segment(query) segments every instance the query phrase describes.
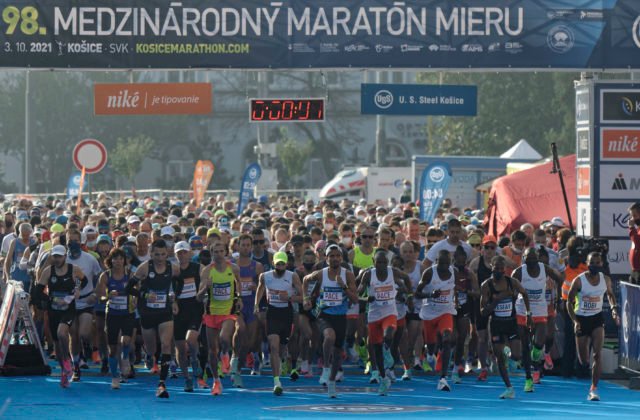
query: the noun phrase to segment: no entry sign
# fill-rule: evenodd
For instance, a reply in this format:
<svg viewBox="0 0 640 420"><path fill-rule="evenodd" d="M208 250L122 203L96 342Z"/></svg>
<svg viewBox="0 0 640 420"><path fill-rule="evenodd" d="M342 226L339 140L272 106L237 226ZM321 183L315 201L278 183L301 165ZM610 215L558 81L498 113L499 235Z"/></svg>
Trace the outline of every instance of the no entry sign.
<svg viewBox="0 0 640 420"><path fill-rule="evenodd" d="M80 170L84 167L86 173L91 174L96 173L103 169L107 161L107 151L104 145L99 141L95 139L83 139L74 147L73 154L73 161L76 167Z"/></svg>

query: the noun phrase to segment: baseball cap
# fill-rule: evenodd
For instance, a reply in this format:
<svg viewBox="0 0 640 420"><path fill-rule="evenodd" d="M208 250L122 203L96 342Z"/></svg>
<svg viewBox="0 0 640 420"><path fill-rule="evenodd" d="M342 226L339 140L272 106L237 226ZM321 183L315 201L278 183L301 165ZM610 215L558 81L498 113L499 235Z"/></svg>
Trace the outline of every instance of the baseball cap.
<svg viewBox="0 0 640 420"><path fill-rule="evenodd" d="M181 241L177 243L176 243L174 247L174 252L176 253L180 251L191 251L191 248L189 244L185 241Z"/></svg>
<svg viewBox="0 0 640 420"><path fill-rule="evenodd" d="M65 205L62 203L58 203L55 208L57 209L61 209L63 210L65 209Z"/></svg>
<svg viewBox="0 0 640 420"><path fill-rule="evenodd" d="M307 215L304 219L305 224L308 224L315 223L316 219L313 215Z"/></svg>
<svg viewBox="0 0 640 420"><path fill-rule="evenodd" d="M551 225L558 227L564 227L565 225L564 221L559 217L557 216L551 219Z"/></svg>
<svg viewBox="0 0 640 420"><path fill-rule="evenodd" d="M53 233L60 233L64 232L65 229L63 225L58 223L56 223L51 226L50 231Z"/></svg>
<svg viewBox="0 0 640 420"><path fill-rule="evenodd" d="M168 224L176 224L178 221L178 216L172 214L168 216L167 221Z"/></svg>
<svg viewBox="0 0 640 420"><path fill-rule="evenodd" d="M467 241L470 245L477 245L481 244L482 240L479 235L475 234L471 234L473 235L470 235Z"/></svg>
<svg viewBox="0 0 640 420"><path fill-rule="evenodd" d="M130 224L136 223L140 223L140 221L139 217L135 215L132 215L127 218L127 223Z"/></svg>
<svg viewBox="0 0 640 420"><path fill-rule="evenodd" d="M94 234L98 233L97 229L93 226L91 225L87 225L83 228L82 233L87 234Z"/></svg>
<svg viewBox="0 0 640 420"><path fill-rule="evenodd" d="M175 230L170 226L166 226L161 229L161 236L172 236L175 234Z"/></svg>
<svg viewBox="0 0 640 420"><path fill-rule="evenodd" d="M112 245L113 243L109 235L105 234L102 234L97 237L97 243L106 242Z"/></svg>
<svg viewBox="0 0 640 420"><path fill-rule="evenodd" d="M288 263L288 257L286 253L284 252L278 252L274 254L273 259L274 265L275 265L282 262L283 263Z"/></svg>
<svg viewBox="0 0 640 420"><path fill-rule="evenodd" d="M207 237L211 236L212 235L216 235L220 236L221 231L217 228L213 227L214 228L210 228L207 232Z"/></svg>
<svg viewBox="0 0 640 420"><path fill-rule="evenodd" d="M56 246L52 247L51 253L52 257L54 255L66 255L66 248L62 245L54 245Z"/></svg>
<svg viewBox="0 0 640 420"><path fill-rule="evenodd" d="M226 211L222 209L219 209L215 211L214 215L215 217L220 216L227 216L227 212Z"/></svg>
<svg viewBox="0 0 640 420"><path fill-rule="evenodd" d="M325 250L325 255L328 256L331 251L337 250L341 252L342 252L339 246L335 244L330 244Z"/></svg>
<svg viewBox="0 0 640 420"><path fill-rule="evenodd" d="M201 237L197 235L193 235L189 240L189 245L190 245L192 249L196 249L197 250L202 249L204 245Z"/></svg>
<svg viewBox="0 0 640 420"><path fill-rule="evenodd" d="M60 216L59 216L55 219L55 223L58 224L62 225L66 225L68 219L66 216L62 215Z"/></svg>
<svg viewBox="0 0 640 420"><path fill-rule="evenodd" d="M327 243L325 240L320 240L316 242L315 247L315 251L322 250L326 247Z"/></svg>
<svg viewBox="0 0 640 420"><path fill-rule="evenodd" d="M495 236L493 235L485 235L482 241L483 246L485 244L492 243L497 244L497 240Z"/></svg>

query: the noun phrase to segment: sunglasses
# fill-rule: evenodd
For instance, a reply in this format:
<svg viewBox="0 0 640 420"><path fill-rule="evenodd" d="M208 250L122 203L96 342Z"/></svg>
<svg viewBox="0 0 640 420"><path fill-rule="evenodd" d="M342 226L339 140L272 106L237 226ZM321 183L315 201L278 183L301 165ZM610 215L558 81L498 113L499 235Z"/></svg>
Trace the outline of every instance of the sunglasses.
<svg viewBox="0 0 640 420"><path fill-rule="evenodd" d="M484 245L484 249L491 250L495 250L496 248L496 246L494 245Z"/></svg>
<svg viewBox="0 0 640 420"><path fill-rule="evenodd" d="M472 244L470 245L474 248L482 248L482 245L480 244Z"/></svg>

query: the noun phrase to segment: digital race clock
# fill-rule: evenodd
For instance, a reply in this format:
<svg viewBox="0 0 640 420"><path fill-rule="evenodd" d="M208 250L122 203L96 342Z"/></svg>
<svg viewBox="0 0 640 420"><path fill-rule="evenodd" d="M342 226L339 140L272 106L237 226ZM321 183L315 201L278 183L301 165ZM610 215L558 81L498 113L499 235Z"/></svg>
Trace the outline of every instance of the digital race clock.
<svg viewBox="0 0 640 420"><path fill-rule="evenodd" d="M324 99L299 99L250 99L250 122L316 122L325 120L325 103Z"/></svg>

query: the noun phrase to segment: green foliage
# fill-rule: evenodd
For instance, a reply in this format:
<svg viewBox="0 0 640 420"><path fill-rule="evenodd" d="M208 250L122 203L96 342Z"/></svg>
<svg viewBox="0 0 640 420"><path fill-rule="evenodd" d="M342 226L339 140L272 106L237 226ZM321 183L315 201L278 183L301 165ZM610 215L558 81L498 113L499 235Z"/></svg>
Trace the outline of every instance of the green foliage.
<svg viewBox="0 0 640 420"><path fill-rule="evenodd" d="M118 138L115 148L110 154L110 165L116 172L127 179L133 187L135 176L140 172L144 160L155 145L155 141L149 137L144 135L139 135L134 137L122 138Z"/></svg>
<svg viewBox="0 0 640 420"><path fill-rule="evenodd" d="M573 73L423 73L418 76L422 83L445 84L478 85L478 112L476 117L448 117L427 121L427 129L432 135L429 140L429 153L447 155L499 155L523 138L543 155L548 155L550 142L557 142L560 154L575 153L575 117L573 81L579 79L579 74Z"/></svg>
<svg viewBox="0 0 640 420"><path fill-rule="evenodd" d="M313 152L313 146L311 141L308 141L303 144L296 140L289 137L286 128L281 128L281 138L276 147L277 154L286 172L289 179L292 179L303 174L304 172L306 163Z"/></svg>

